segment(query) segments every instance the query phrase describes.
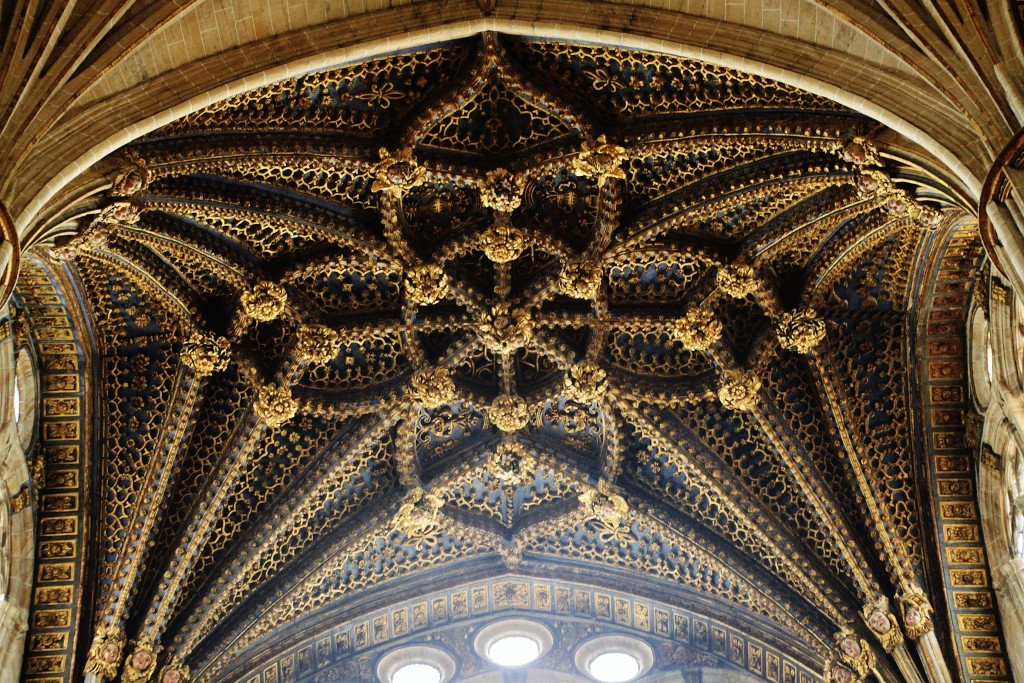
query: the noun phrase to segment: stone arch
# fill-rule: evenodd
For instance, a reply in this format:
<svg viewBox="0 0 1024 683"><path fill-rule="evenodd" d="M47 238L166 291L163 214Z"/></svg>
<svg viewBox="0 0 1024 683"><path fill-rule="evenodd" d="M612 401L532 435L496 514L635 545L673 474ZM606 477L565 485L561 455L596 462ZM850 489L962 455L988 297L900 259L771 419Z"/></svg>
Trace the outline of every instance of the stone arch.
<svg viewBox="0 0 1024 683"><path fill-rule="evenodd" d="M77 127L93 122L100 141L62 169L55 169L48 184L16 210L19 233L25 235L47 204L85 181L87 170L122 146L171 121L243 91L303 73L429 43L463 37L486 30L620 46L695 58L778 80L831 99L870 116L937 158L966 193L977 196L981 188L980 171L988 163L963 158L974 153L968 140L950 137L968 135L967 128L938 120L932 125L910 119L916 112L891 107L897 94L927 102L938 118L952 119L958 115L936 86L942 79L908 47L857 12L836 12L804 2L826 22L831 22L839 33L827 39L756 28L723 17L687 15L691 25L683 27L679 11L638 7L629 12L612 12L610 8L569 0L541 4L525 1L503 4L495 15L484 17L473 3L450 4L445 11L401 6L378 12L352 16L254 42L231 47L223 54L207 56L106 98L99 98L78 108L67 125ZM875 61L843 51L838 35L847 35L846 42L876 56ZM160 99L160 107L153 106L152 91L182 92L180 97ZM353 36L351 42L339 44L338 35ZM888 36L885 43L872 36L880 33ZM102 123L116 117L117 126ZM28 243L46 236L33 234ZM135 63L130 55L122 61Z"/></svg>

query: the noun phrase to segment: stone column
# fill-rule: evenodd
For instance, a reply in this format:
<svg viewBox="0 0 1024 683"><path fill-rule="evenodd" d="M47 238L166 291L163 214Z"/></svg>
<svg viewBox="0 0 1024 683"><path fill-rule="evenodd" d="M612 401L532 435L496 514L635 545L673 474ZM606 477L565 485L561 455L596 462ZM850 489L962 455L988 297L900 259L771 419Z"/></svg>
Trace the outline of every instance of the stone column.
<svg viewBox="0 0 1024 683"><path fill-rule="evenodd" d="M993 584L1000 607L1001 624L1008 657L1013 671L1019 677L1024 675L1024 558L1015 557L993 568Z"/></svg>

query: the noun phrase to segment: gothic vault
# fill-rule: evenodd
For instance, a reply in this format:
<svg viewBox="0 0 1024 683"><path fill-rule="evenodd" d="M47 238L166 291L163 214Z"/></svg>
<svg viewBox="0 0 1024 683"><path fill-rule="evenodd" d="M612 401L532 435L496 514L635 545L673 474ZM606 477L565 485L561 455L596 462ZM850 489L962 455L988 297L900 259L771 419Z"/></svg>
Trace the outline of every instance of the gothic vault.
<svg viewBox="0 0 1024 683"><path fill-rule="evenodd" d="M500 615L527 617L550 627L555 644L534 667L578 679L572 652L597 635L624 634L649 642L658 680L876 681L1010 680L980 538L964 520L977 513L964 446L974 440L963 378L955 370L968 305L990 297L980 246L964 198L887 127L828 98L738 70L656 53L488 32L278 81L201 108L130 143L108 161L109 188L79 200L89 219L23 260L15 332L39 359L40 429L34 484L16 504L38 506L40 531L25 680L376 682L380 657L403 645L430 642L453 655L460 680L501 681L497 667L472 652L472 636ZM75 661L47 659L46 651L78 638Z"/></svg>

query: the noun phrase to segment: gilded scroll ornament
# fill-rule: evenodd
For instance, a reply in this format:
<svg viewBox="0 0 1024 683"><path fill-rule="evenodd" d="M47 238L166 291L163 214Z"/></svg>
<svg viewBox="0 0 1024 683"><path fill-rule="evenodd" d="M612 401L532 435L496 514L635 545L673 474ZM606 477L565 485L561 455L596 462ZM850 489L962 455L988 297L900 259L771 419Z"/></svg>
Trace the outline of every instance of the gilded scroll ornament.
<svg viewBox="0 0 1024 683"><path fill-rule="evenodd" d="M933 630L934 626L931 618L932 608L924 593L915 587L898 595L898 601L907 638L915 640Z"/></svg>
<svg viewBox="0 0 1024 683"><path fill-rule="evenodd" d="M602 265L599 261L592 259L584 259L582 260L570 260L564 263L559 275L558 284L559 291L573 298L590 300L598 295L604 273Z"/></svg>
<svg viewBox="0 0 1024 683"><path fill-rule="evenodd" d="M155 670L157 662L157 648L150 640L141 639L137 642L133 652L126 662L121 677L122 683L143 683L149 680Z"/></svg>
<svg viewBox="0 0 1024 683"><path fill-rule="evenodd" d="M481 203L485 206L501 213L510 213L520 206L525 185L525 177L510 172L503 168L498 168L487 173L480 190Z"/></svg>
<svg viewBox="0 0 1024 683"><path fill-rule="evenodd" d="M405 501L400 507L396 517L395 527L412 539L420 539L435 534L441 528L441 520L440 509L445 502L438 496L424 491L421 487L411 489Z"/></svg>
<svg viewBox="0 0 1024 683"><path fill-rule="evenodd" d="M482 342L487 349L496 354L508 354L526 346L532 338L534 326L532 318L528 310L518 309L514 310L506 303L502 302L493 306L490 312L481 322L479 326L479 335Z"/></svg>
<svg viewBox="0 0 1024 683"><path fill-rule="evenodd" d="M629 507L624 498L605 480L600 479L596 488L587 490L579 495L579 500L587 518L593 522L599 533L607 539L617 538L621 540L627 539L630 535L628 527L622 524L628 524Z"/></svg>
<svg viewBox="0 0 1024 683"><path fill-rule="evenodd" d="M754 374L737 371L727 371L718 389L718 397L723 407L733 410L750 411L756 408L762 381Z"/></svg>
<svg viewBox="0 0 1024 683"><path fill-rule="evenodd" d="M507 216L500 216L493 225L480 236L480 243L487 258L495 263L507 263L516 260L528 246L529 241L525 231L513 226Z"/></svg>
<svg viewBox="0 0 1024 683"><path fill-rule="evenodd" d="M803 354L809 353L824 339L826 332L825 322L813 309L803 308L792 312L785 312L781 314L776 322L776 329L779 341L783 348Z"/></svg>
<svg viewBox="0 0 1024 683"><path fill-rule="evenodd" d="M869 644L850 629L843 629L836 636L837 647L839 658L861 678L867 675L875 665L874 655L871 651Z"/></svg>
<svg viewBox="0 0 1024 683"><path fill-rule="evenodd" d="M719 268L717 272L717 283L720 289L727 295L733 298L741 299L756 292L759 287L759 281L753 267L747 264L731 264Z"/></svg>
<svg viewBox="0 0 1024 683"><path fill-rule="evenodd" d="M287 293L284 287L273 282L263 281L258 283L250 290L244 291L240 298L241 309L247 317L257 322L269 322L279 317L284 310L287 303Z"/></svg>
<svg viewBox="0 0 1024 683"><path fill-rule="evenodd" d="M900 630L895 616L890 612L888 599L882 596L875 601L866 605L861 612L866 624L879 641L886 652L890 652L905 641Z"/></svg>
<svg viewBox="0 0 1024 683"><path fill-rule="evenodd" d="M573 171L579 175L597 180L599 186L603 186L609 178L625 179L626 175L621 165L628 157L625 149L621 146L608 143L605 135L600 135L596 142L584 141L583 150L573 161L572 166Z"/></svg>
<svg viewBox="0 0 1024 683"><path fill-rule="evenodd" d="M497 397L487 409L487 417L493 425L503 432L508 433L514 432L523 428L527 425L529 418L529 411L525 400L517 395L504 394Z"/></svg>
<svg viewBox="0 0 1024 683"><path fill-rule="evenodd" d="M456 394L455 385L447 368L441 367L431 367L414 371L411 380L411 398L428 410L436 409L455 400Z"/></svg>
<svg viewBox="0 0 1024 683"><path fill-rule="evenodd" d="M204 331L195 331L182 345L181 356L182 362L193 369L201 376L206 376L225 369L230 359L230 342L226 338Z"/></svg>
<svg viewBox="0 0 1024 683"><path fill-rule="evenodd" d="M424 263L406 268L404 280L406 295L413 304L424 306L436 303L447 295L449 283L448 276L442 266L434 263Z"/></svg>
<svg viewBox="0 0 1024 683"><path fill-rule="evenodd" d="M685 350L703 352L711 348L721 337L723 328L721 321L717 318L713 309L708 306L694 306L689 309L683 317L676 320L671 328L671 337L682 345Z"/></svg>
<svg viewBox="0 0 1024 683"><path fill-rule="evenodd" d="M281 426L294 416L298 408L298 403L291 393L291 389L287 385L265 384L258 389L256 399L253 404L253 410L269 427L274 428Z"/></svg>
<svg viewBox="0 0 1024 683"><path fill-rule="evenodd" d="M186 665L174 658L172 658L163 668L160 673L158 679L159 683L188 683L190 680L190 668Z"/></svg>
<svg viewBox="0 0 1024 683"><path fill-rule="evenodd" d="M329 362L338 356L341 350L342 342L340 334L329 327L321 325L303 325L298 328L295 352L297 357L304 362L323 364Z"/></svg>
<svg viewBox="0 0 1024 683"><path fill-rule="evenodd" d="M100 626L97 630L87 656L84 672L95 674L105 679L112 680L117 676L118 668L126 642L125 633L119 628L111 626Z"/></svg>
<svg viewBox="0 0 1024 683"><path fill-rule="evenodd" d="M400 196L420 183L425 175L425 169L419 166L413 158L411 149L404 149L392 154L385 148L380 148L380 160L374 168L374 175L373 190L387 192Z"/></svg>
<svg viewBox="0 0 1024 683"><path fill-rule="evenodd" d="M570 367L563 380L563 395L570 400L585 404L591 403L598 400L604 395L608 388L607 375L606 371L594 361L585 360Z"/></svg>
<svg viewBox="0 0 1024 683"><path fill-rule="evenodd" d="M498 445L490 459L490 470L493 476L503 483L517 483L532 475L535 464L529 454L525 446L519 443L506 441Z"/></svg>
<svg viewBox="0 0 1024 683"><path fill-rule="evenodd" d="M145 161L134 151L129 151L119 165L111 185L110 194L116 196L132 196L143 192L148 188L150 181L150 174Z"/></svg>

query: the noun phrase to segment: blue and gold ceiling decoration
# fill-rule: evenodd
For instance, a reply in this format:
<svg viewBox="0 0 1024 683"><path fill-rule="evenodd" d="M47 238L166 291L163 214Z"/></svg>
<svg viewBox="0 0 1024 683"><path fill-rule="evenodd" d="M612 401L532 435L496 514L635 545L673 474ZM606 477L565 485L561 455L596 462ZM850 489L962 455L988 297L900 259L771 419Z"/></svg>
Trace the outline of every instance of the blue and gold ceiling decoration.
<svg viewBox="0 0 1024 683"><path fill-rule="evenodd" d="M122 153L107 201L92 222L51 250L75 274L100 342L102 430L92 508L99 521L92 616L80 624L94 645L85 668L109 680L373 680L370 641L359 646L354 624L381 610L396 638L395 613L472 581L493 592L499 576L532 592L572 574L573 608L543 617L582 628L582 602L609 592L677 624L661 633L659 667L733 667L775 681L861 680L872 666L886 678L934 666L937 611L928 602L934 546L923 532L913 376L914 268L956 209L919 202L900 181L900 163L871 143L880 126L823 98L759 77L676 57L489 34L300 77L236 96L160 129ZM871 655L851 660L837 644L848 636L870 644ZM433 634L430 619L407 633Z"/></svg>

